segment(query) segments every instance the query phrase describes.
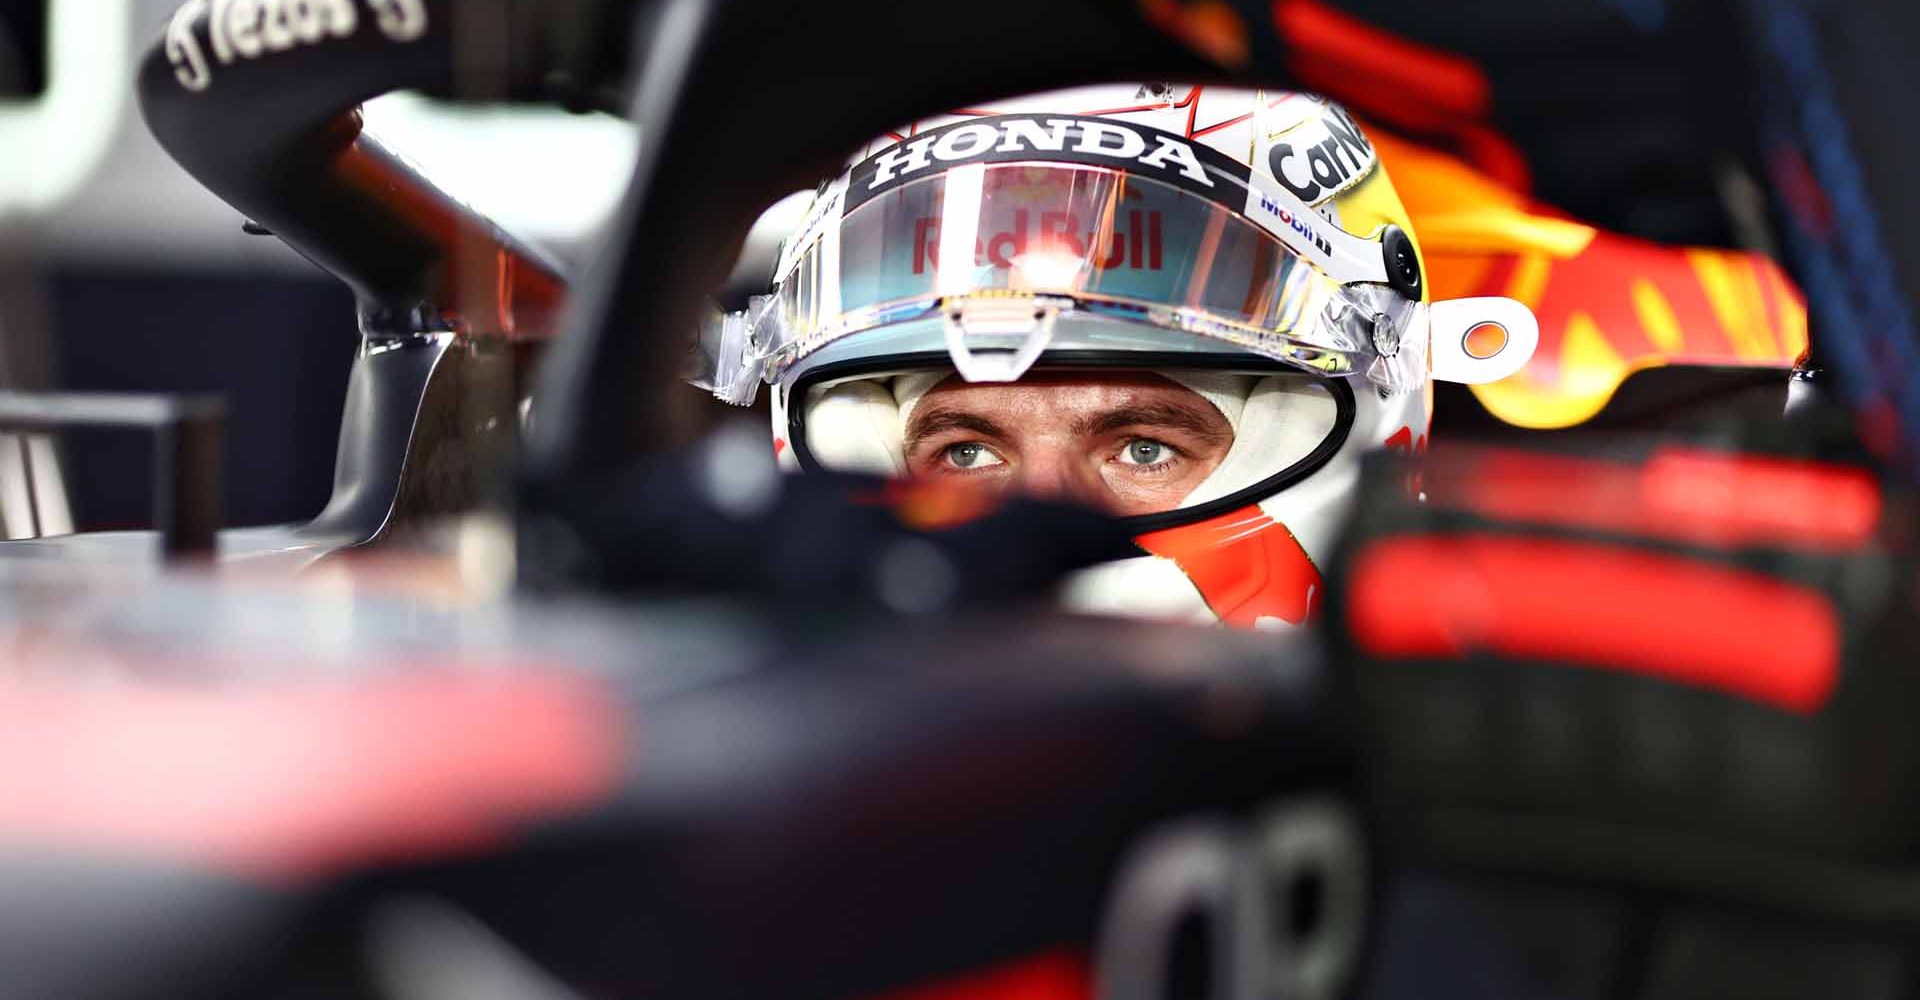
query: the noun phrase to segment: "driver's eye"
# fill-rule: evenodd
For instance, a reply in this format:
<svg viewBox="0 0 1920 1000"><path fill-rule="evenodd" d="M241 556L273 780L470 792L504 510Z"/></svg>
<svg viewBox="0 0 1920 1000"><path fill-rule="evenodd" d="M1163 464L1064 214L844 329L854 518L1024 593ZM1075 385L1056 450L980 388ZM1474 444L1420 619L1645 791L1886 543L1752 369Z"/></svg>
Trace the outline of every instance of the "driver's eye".
<svg viewBox="0 0 1920 1000"><path fill-rule="evenodd" d="M1174 452L1170 445L1150 439L1136 439L1127 443L1121 454L1122 460L1125 464L1140 465L1154 465L1165 461L1173 457Z"/></svg>
<svg viewBox="0 0 1920 1000"><path fill-rule="evenodd" d="M949 446L944 453L947 462L954 467L966 469L973 468L982 468L1002 464L1002 460L987 447L977 442L967 442Z"/></svg>

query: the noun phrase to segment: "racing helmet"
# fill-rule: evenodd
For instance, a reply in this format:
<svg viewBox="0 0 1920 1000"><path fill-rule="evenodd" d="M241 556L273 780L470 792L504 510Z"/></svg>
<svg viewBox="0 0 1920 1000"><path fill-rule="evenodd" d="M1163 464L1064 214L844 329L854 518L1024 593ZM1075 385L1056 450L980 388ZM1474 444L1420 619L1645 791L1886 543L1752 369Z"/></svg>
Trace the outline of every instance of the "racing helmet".
<svg viewBox="0 0 1920 1000"><path fill-rule="evenodd" d="M773 293L713 325L701 338L698 381L729 402L748 403L762 381L772 386L773 447L783 466L903 475L905 418L931 385L949 379L1006 383L1045 370L1151 372L1192 390L1219 409L1235 433L1222 461L1175 509L1130 518L1141 555L1084 571L1066 587L1067 604L1082 609L1284 628L1312 619L1323 590L1320 573L1355 487L1360 454L1372 448L1424 451L1432 407L1431 379L1490 382L1522 367L1537 341L1537 325L1524 304L1495 297L1429 302L1417 238L1364 130L1338 106L1309 94L1210 87L1126 84L1086 87L996 102L920 121L871 141L820 189L779 255Z"/></svg>

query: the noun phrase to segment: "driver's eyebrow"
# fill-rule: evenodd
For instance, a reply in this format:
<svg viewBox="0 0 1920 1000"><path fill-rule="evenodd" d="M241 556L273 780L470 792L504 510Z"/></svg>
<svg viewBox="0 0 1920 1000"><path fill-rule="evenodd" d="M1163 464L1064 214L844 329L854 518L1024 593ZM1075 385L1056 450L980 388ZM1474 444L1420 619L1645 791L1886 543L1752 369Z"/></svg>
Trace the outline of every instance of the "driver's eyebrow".
<svg viewBox="0 0 1920 1000"><path fill-rule="evenodd" d="M1209 442L1220 441L1231 436L1220 428L1224 421L1210 421L1190 408L1163 402L1143 402L1128 404L1076 421L1075 433L1089 436L1105 434L1131 427L1154 427L1183 430Z"/></svg>
<svg viewBox="0 0 1920 1000"><path fill-rule="evenodd" d="M906 444L910 448L922 440L940 433L952 430L964 430L987 437L1004 440L1007 436L1004 430L992 420L977 414L936 406L916 411L910 420L906 432Z"/></svg>

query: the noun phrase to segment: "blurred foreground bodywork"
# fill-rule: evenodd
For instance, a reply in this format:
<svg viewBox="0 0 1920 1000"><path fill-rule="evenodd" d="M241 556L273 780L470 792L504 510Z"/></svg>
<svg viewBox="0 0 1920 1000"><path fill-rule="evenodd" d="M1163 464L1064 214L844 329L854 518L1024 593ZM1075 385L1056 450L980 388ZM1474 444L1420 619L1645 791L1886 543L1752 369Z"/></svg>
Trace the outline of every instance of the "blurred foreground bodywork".
<svg viewBox="0 0 1920 1000"><path fill-rule="evenodd" d="M1581 452L1440 448L1417 472L1431 502L1410 499L1406 460L1382 455L1335 572L1325 639L979 610L913 618L780 614L774 602L556 600L440 605L375 590L172 578L155 584L6 563L8 661L30 676L0 699L8 760L54 763L0 770L0 824L22 923L0 938L15 982L42 996L447 996L484 988L504 996L1179 995L1207 982L1290 982L1286 996L1603 997L1632 982L1659 996L1902 996L1911 986L1920 900L1906 874L1916 780L1903 652L1913 624L1909 501L1858 466L1805 458L1831 449L1816 431L1586 446ZM162 911L169 934L126 933Z"/></svg>

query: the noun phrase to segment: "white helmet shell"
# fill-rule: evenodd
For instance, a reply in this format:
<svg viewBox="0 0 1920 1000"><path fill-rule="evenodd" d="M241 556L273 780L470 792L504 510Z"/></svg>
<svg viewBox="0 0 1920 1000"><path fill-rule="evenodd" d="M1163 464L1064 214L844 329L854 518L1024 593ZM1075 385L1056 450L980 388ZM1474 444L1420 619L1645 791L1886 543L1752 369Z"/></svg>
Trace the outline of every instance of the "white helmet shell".
<svg viewBox="0 0 1920 1000"><path fill-rule="evenodd" d="M1086 571L1066 590L1070 604L1089 609L1280 627L1309 621L1324 589L1319 576L1348 509L1363 453L1379 448L1423 451L1431 416L1430 378L1490 382L1524 365L1538 334L1524 305L1501 298L1427 303L1418 250L1399 201L1361 128L1339 108L1311 95L1210 87L1126 85L1081 88L991 103L920 121L868 143L822 191L781 254L775 297L764 303L744 354L753 374L771 382L775 451L789 469L815 465L899 475L903 413L934 378L901 376L934 371L973 381L1015 380L1031 367L1113 366L1116 356L1200 391L1231 417L1236 439L1218 468L1175 510L1137 518L1142 556ZM1494 352L1464 350L1468 332L1491 323L1501 329Z"/></svg>

